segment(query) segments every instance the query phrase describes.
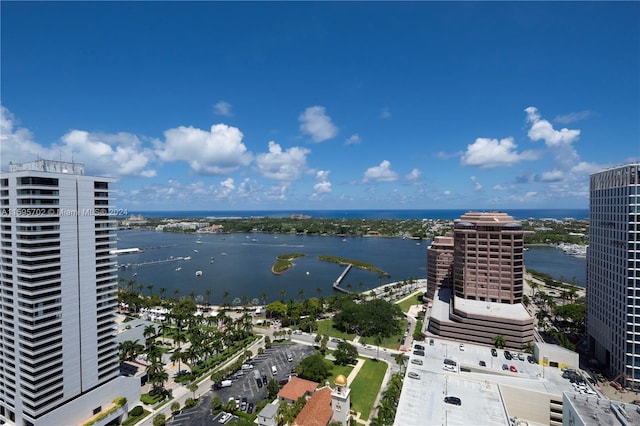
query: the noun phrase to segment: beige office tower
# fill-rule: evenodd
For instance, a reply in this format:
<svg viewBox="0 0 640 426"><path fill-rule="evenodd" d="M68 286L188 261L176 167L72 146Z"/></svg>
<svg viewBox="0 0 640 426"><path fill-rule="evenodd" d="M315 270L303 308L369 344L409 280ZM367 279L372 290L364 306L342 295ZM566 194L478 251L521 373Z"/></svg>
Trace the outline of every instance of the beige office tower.
<svg viewBox="0 0 640 426"><path fill-rule="evenodd" d="M428 327L429 332L445 337L478 343L492 345L497 335L504 337L507 347L521 349L533 341L533 318L522 305L524 274L524 231L521 223L505 213L495 212L468 212L454 223L452 280L453 289L440 288L434 300Z"/></svg>

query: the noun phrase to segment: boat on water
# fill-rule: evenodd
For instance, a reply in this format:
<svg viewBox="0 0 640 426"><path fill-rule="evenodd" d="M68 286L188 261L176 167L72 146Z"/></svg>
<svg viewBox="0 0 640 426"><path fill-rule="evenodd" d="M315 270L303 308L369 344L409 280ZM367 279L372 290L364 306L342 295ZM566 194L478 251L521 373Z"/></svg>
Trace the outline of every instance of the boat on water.
<svg viewBox="0 0 640 426"><path fill-rule="evenodd" d="M182 267L178 267L174 270L178 272L182 270Z"/></svg>
<svg viewBox="0 0 640 426"><path fill-rule="evenodd" d="M199 270L195 272L195 276L202 276L203 272Z"/></svg>
<svg viewBox="0 0 640 426"><path fill-rule="evenodd" d="M196 253L200 252L196 249L192 250Z"/></svg>
<svg viewBox="0 0 640 426"><path fill-rule="evenodd" d="M226 252L222 252L221 255L225 256L228 254Z"/></svg>
<svg viewBox="0 0 640 426"><path fill-rule="evenodd" d="M191 256L188 256L183 259L184 260L191 260L192 259Z"/></svg>

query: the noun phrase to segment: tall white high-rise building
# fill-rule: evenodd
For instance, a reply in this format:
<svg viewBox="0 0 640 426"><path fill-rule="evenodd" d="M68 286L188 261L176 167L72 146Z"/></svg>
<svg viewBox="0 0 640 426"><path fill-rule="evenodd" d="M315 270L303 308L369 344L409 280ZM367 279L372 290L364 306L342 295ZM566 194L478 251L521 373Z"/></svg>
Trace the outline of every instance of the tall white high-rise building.
<svg viewBox="0 0 640 426"><path fill-rule="evenodd" d="M591 354L607 368L609 373L624 385L640 385L640 182L639 178L640 162L598 172L590 175L590 214L589 247L587 253L586 326Z"/></svg>
<svg viewBox="0 0 640 426"><path fill-rule="evenodd" d="M10 165L9 172L0 175L1 238L0 275L0 417L17 425L53 425L82 424L95 416L112 410L98 425L122 416L127 406L113 410L113 401L118 397L135 398L140 394L139 383L119 375L119 361L116 341L117 267L114 254L116 223L110 216L111 183L114 179L85 176L83 165L45 160Z"/></svg>

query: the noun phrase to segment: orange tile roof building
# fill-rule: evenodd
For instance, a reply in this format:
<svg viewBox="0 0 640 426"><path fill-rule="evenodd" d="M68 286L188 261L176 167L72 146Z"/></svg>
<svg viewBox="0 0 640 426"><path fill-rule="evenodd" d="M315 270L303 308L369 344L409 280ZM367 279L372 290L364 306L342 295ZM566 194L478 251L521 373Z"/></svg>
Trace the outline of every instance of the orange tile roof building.
<svg viewBox="0 0 640 426"><path fill-rule="evenodd" d="M293 423L293 426L327 426L331 421L333 417L332 400L332 390L328 387L324 387L314 392L296 418Z"/></svg>
<svg viewBox="0 0 640 426"><path fill-rule="evenodd" d="M318 385L318 383L296 377L292 377L286 385L279 391L277 395L279 400L294 403L302 396L306 398L313 395Z"/></svg>

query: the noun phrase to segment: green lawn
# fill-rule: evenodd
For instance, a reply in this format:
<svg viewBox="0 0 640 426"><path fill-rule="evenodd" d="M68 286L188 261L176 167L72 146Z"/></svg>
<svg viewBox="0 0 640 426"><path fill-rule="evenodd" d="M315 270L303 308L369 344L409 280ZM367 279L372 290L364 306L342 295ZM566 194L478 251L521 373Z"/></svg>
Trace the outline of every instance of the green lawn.
<svg viewBox="0 0 640 426"><path fill-rule="evenodd" d="M358 373L353 383L348 384L351 389L351 409L361 413L361 418L367 420L373 407L388 365L384 362L378 362L368 359L366 359L364 364Z"/></svg>
<svg viewBox="0 0 640 426"><path fill-rule="evenodd" d="M398 350L400 346L402 338L404 334L404 329L401 333L387 337L383 337L382 341L380 344L380 352L382 352L384 347L386 348ZM366 344L372 346L377 351L377 346L375 343L375 337L362 337L358 340L360 344Z"/></svg>
<svg viewBox="0 0 640 426"><path fill-rule="evenodd" d="M329 360L325 360L331 367L331 375L327 379L327 380L333 388L333 386L336 377L341 374L346 377L350 374L353 369L353 365L336 365L333 361ZM324 386L324 383L320 383L320 386Z"/></svg>
<svg viewBox="0 0 640 426"><path fill-rule="evenodd" d="M422 294L422 292L421 291L417 291L412 294L412 295L405 299L400 302L396 303L400 308L402 312L406 313L409 311L409 307L413 305L422 304L418 299L418 295Z"/></svg>
<svg viewBox="0 0 640 426"><path fill-rule="evenodd" d="M356 335L355 333L345 333L333 327L333 319L325 319L317 321L318 327L316 333L323 335L327 334L331 337L335 337L350 341L354 339Z"/></svg>

